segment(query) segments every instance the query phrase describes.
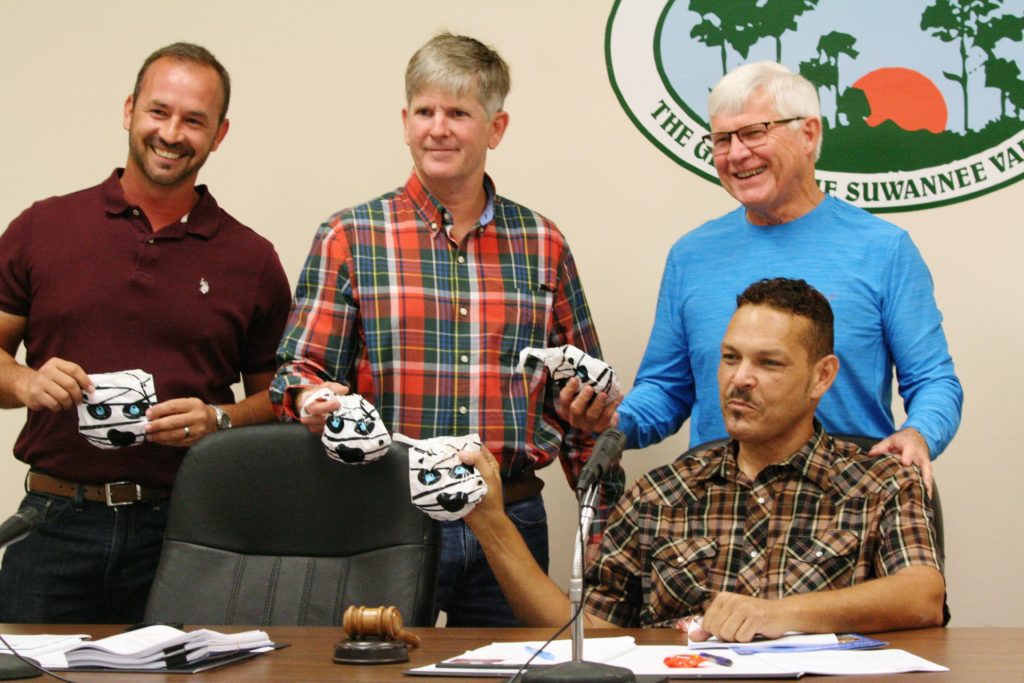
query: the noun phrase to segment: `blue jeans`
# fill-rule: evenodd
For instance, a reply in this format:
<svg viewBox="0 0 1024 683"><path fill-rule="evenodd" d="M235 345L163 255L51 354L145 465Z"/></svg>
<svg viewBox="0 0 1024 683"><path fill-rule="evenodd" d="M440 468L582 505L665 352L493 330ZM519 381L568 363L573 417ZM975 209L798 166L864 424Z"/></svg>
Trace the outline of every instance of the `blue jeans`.
<svg viewBox="0 0 1024 683"><path fill-rule="evenodd" d="M463 521L442 522L442 546L436 604L436 608L446 613L448 627L499 627L519 625L492 572L477 539ZM505 506L506 512L523 537L532 554L544 571L548 570L548 544L547 519L542 497L537 495Z"/></svg>
<svg viewBox="0 0 1024 683"><path fill-rule="evenodd" d="M136 623L142 620L149 591L158 563L168 511L167 500L158 503L140 502L114 508L101 503L28 492L20 509L32 507L43 513L43 520L30 535L6 549L0 569L0 622L15 623Z"/></svg>

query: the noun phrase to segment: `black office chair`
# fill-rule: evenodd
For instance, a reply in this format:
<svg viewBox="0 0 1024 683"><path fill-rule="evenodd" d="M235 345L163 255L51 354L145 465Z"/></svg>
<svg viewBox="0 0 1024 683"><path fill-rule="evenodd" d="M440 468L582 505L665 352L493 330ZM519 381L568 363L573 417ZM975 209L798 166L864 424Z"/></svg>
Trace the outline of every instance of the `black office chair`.
<svg viewBox="0 0 1024 683"><path fill-rule="evenodd" d="M439 525L410 504L407 448L396 443L382 459L365 465L346 465L327 458L319 438L298 424L271 424L233 429L207 436L189 450L176 478L162 554L144 617L148 621L218 624L291 625L337 625L348 605L396 605L409 625L432 626L440 541Z"/></svg>

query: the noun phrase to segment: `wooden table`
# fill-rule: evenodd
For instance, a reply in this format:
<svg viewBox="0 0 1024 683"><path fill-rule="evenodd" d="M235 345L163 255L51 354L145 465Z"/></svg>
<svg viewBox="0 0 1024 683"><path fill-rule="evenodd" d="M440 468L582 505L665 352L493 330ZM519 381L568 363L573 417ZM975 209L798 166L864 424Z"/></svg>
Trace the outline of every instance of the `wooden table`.
<svg viewBox="0 0 1024 683"><path fill-rule="evenodd" d="M410 661L402 664L371 666L338 665L332 662L334 644L345 636L340 628L304 627L265 627L273 641L290 643L289 647L234 665L192 676L164 674L123 674L68 672L65 677L81 682L110 681L117 683L204 683L208 681L244 681L254 683L276 683L330 681L403 681L407 683L440 681L501 680L404 676L402 672L410 668L430 664L495 641L544 640L549 634L548 629L410 629L422 637L422 646L410 652ZM950 673L902 674L888 678L901 682L922 681L941 683L965 681L987 683L1001 681L1024 681L1024 628L935 628L873 635L890 642L890 646L903 649L950 668ZM97 638L119 632L118 627L94 625L0 625L1 633L87 633ZM666 630L609 630L590 631L591 636L632 635L641 644L685 643L679 636ZM806 680L881 683L882 677L814 677ZM243 627L211 627L226 632L247 630Z"/></svg>

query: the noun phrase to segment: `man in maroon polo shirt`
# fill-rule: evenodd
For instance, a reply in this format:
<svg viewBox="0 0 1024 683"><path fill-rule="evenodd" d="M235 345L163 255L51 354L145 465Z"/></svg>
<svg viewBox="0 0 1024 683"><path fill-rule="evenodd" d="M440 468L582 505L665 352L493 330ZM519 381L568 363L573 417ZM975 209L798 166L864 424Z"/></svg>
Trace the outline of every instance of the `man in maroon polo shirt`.
<svg viewBox="0 0 1024 683"><path fill-rule="evenodd" d="M42 511L45 519L29 537L7 549L0 572L0 622L135 622L141 619L160 550L169 492L185 449L209 433L235 425L269 421L273 416L266 390L275 370L274 353L290 307L290 288L273 245L222 211L204 185L195 185L198 171L227 134L230 80L223 66L203 47L179 42L152 53L141 68L133 92L124 103L124 126L129 134L128 162L97 187L35 203L12 222L0 240L0 406L28 408L28 419L15 444L15 456L31 465L23 506ZM98 449L79 433L76 407L94 387L91 374L137 369L152 374L156 401L143 406L148 423L143 443L114 449ZM247 397L235 404L231 387L241 376ZM25 343L25 365L13 359L20 344Z"/></svg>

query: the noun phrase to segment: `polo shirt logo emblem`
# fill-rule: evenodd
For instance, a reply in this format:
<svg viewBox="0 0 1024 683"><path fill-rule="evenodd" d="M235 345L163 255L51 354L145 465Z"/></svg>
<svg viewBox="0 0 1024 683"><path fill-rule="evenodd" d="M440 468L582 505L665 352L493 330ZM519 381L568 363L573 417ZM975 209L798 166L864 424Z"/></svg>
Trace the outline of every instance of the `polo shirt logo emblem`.
<svg viewBox="0 0 1024 683"><path fill-rule="evenodd" d="M209 283L205 278L201 278L199 285L199 291L204 295L208 293L210 289Z"/></svg>

